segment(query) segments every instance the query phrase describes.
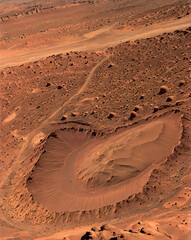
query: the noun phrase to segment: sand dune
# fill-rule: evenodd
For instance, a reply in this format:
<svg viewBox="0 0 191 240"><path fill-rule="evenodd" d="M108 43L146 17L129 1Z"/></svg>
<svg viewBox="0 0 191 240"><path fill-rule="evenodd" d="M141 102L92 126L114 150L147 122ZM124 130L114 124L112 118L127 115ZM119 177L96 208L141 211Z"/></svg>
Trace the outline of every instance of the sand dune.
<svg viewBox="0 0 191 240"><path fill-rule="evenodd" d="M41 203L48 208L57 212L67 211L90 210L113 204L128 198L130 195L140 192L147 181L152 170L167 159L172 153L179 140L181 135L180 114L171 114L168 116L162 117L149 123L147 123L116 133L103 137L98 136L93 138L85 132L81 132L62 130L58 130L48 138L44 147L44 151L33 170L28 182L28 186L35 200Z"/></svg>

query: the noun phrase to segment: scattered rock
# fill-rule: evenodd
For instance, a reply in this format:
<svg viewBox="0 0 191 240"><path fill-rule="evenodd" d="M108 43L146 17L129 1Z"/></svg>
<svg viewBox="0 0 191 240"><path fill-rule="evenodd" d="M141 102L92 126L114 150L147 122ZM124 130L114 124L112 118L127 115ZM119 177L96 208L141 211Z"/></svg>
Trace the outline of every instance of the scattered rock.
<svg viewBox="0 0 191 240"><path fill-rule="evenodd" d="M143 227L142 229L141 227L140 233L147 234L147 235L151 235L151 234L146 232Z"/></svg>
<svg viewBox="0 0 191 240"><path fill-rule="evenodd" d="M73 117L77 116L79 114L76 112L72 112L71 115Z"/></svg>
<svg viewBox="0 0 191 240"><path fill-rule="evenodd" d="M140 99L144 99L145 95L143 93L140 97Z"/></svg>
<svg viewBox="0 0 191 240"><path fill-rule="evenodd" d="M177 101L175 105L178 106L182 105L182 102L178 101Z"/></svg>
<svg viewBox="0 0 191 240"><path fill-rule="evenodd" d="M158 94L159 95L161 95L167 93L168 89L169 90L167 86L162 86L161 85L160 90Z"/></svg>
<svg viewBox="0 0 191 240"><path fill-rule="evenodd" d="M92 237L92 233L90 232L86 232L81 238L81 240L85 240L94 239Z"/></svg>
<svg viewBox="0 0 191 240"><path fill-rule="evenodd" d="M53 137L53 138L57 138L57 137L56 133L52 132L49 136L48 138Z"/></svg>
<svg viewBox="0 0 191 240"><path fill-rule="evenodd" d="M179 87L183 86L184 84L185 86L185 81L183 80L182 79L179 83Z"/></svg>
<svg viewBox="0 0 191 240"><path fill-rule="evenodd" d="M108 225L106 223L104 226L103 224L100 228L100 231L107 230L109 230L110 229Z"/></svg>
<svg viewBox="0 0 191 240"><path fill-rule="evenodd" d="M140 110L142 108L139 106L135 106L134 110L132 111L136 112Z"/></svg>
<svg viewBox="0 0 191 240"><path fill-rule="evenodd" d="M91 230L95 232L98 232L99 230L100 229L96 227L92 227Z"/></svg>
<svg viewBox="0 0 191 240"><path fill-rule="evenodd" d="M112 113L108 113L110 114L106 117L109 119L111 119L116 116L116 114L111 112Z"/></svg>
<svg viewBox="0 0 191 240"><path fill-rule="evenodd" d="M135 118L138 114L134 111L132 111L130 115L129 120L131 120Z"/></svg>
<svg viewBox="0 0 191 240"><path fill-rule="evenodd" d="M144 228L141 228L140 233L146 234L146 231L145 233Z"/></svg>
<svg viewBox="0 0 191 240"><path fill-rule="evenodd" d="M0 73L4 76L7 76L7 73L6 72L2 72Z"/></svg>
<svg viewBox="0 0 191 240"><path fill-rule="evenodd" d="M159 107L157 106L155 106L153 112L154 113L158 111L159 109Z"/></svg>
<svg viewBox="0 0 191 240"><path fill-rule="evenodd" d="M160 110L166 109L167 108L171 106L172 105L163 104L165 105L161 105L159 109Z"/></svg>
<svg viewBox="0 0 191 240"><path fill-rule="evenodd" d="M173 101L174 97L175 96L169 96L166 100L166 102L170 102Z"/></svg>
<svg viewBox="0 0 191 240"><path fill-rule="evenodd" d="M63 115L61 119L61 121L63 121L67 119L67 115Z"/></svg>

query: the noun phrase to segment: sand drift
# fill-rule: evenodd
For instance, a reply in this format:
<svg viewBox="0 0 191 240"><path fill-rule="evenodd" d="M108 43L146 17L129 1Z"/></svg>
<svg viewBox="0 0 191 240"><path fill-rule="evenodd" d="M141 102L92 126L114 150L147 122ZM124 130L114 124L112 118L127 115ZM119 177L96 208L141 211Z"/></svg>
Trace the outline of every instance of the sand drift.
<svg viewBox="0 0 191 240"><path fill-rule="evenodd" d="M127 128L123 128L109 135L98 134L84 130L78 131L74 129L60 129L51 134L48 138L44 146L44 151L35 165L29 178L27 185L35 200L52 210L57 212L68 211L81 211L94 209L113 204L128 198L131 195L140 192L147 181L153 169L163 162L173 153L174 149L178 144L181 136L182 129L180 121L182 115L171 113L148 122Z"/></svg>

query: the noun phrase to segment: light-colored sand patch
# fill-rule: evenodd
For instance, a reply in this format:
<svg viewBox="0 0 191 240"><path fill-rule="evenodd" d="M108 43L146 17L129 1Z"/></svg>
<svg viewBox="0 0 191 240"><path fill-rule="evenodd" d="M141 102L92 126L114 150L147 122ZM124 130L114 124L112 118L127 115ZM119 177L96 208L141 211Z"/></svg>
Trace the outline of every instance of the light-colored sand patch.
<svg viewBox="0 0 191 240"><path fill-rule="evenodd" d="M84 34L84 37L87 38L92 38L100 35L101 34L111 30L112 29L114 25L110 26L104 27L94 31Z"/></svg>
<svg viewBox="0 0 191 240"><path fill-rule="evenodd" d="M18 132L20 131L17 129L14 130L10 133L15 137L19 137L20 136Z"/></svg>
<svg viewBox="0 0 191 240"><path fill-rule="evenodd" d="M36 88L32 90L31 93L36 93L40 92L40 89L38 88Z"/></svg>
<svg viewBox="0 0 191 240"><path fill-rule="evenodd" d="M42 132L39 133L33 137L32 141L33 147L34 147L40 143L45 137L45 134Z"/></svg>
<svg viewBox="0 0 191 240"><path fill-rule="evenodd" d="M94 97L90 97L92 98L85 98L80 101L79 105L87 105L91 103L92 101L93 103Z"/></svg>
<svg viewBox="0 0 191 240"><path fill-rule="evenodd" d="M8 123L15 119L16 115L16 113L14 112L12 113L8 116L8 117L3 120L3 123Z"/></svg>

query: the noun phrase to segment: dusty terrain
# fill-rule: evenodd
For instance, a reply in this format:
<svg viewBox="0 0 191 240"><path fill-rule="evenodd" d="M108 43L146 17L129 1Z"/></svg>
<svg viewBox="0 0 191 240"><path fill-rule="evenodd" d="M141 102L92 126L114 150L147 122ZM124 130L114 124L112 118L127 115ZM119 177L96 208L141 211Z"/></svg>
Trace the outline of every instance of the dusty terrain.
<svg viewBox="0 0 191 240"><path fill-rule="evenodd" d="M191 240L191 235L191 123L191 84L190 80L191 30L190 3L186 1L127 1L123 0L89 1L20 1L4 0L0 2L1 11L0 34L1 38L0 59L0 100L1 112L0 167L0 239L38 240L83 239L153 239L168 239Z"/></svg>

